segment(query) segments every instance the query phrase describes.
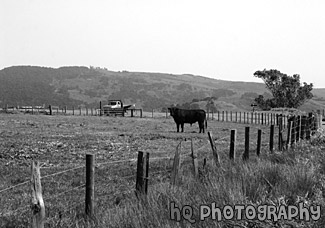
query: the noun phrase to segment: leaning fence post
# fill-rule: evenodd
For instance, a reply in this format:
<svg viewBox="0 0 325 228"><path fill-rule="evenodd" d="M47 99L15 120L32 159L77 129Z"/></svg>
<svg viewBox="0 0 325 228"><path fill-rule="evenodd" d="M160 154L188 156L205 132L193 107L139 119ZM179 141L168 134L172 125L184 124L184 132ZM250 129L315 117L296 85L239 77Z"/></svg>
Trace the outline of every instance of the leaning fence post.
<svg viewBox="0 0 325 228"><path fill-rule="evenodd" d="M137 168L136 185L136 196L138 197L142 194L147 194L148 188L148 182L149 164L149 153L145 153L141 151L139 151L138 154Z"/></svg>
<svg viewBox="0 0 325 228"><path fill-rule="evenodd" d="M95 200L94 191L94 181L95 163L94 154L86 154L86 182L85 201L85 209L86 215L91 216L93 215L94 205L94 198Z"/></svg>
<svg viewBox="0 0 325 228"><path fill-rule="evenodd" d="M256 153L258 157L260 155L261 147L261 140L262 130L260 129L258 129L257 145L257 150Z"/></svg>
<svg viewBox="0 0 325 228"><path fill-rule="evenodd" d="M236 159L235 158L236 141L236 129L232 129L234 130L231 130L230 143L230 147L229 158L232 160Z"/></svg>
<svg viewBox="0 0 325 228"><path fill-rule="evenodd" d="M42 228L44 227L45 217L45 207L42 195L41 179L40 174L40 169L39 164L38 162L34 163L34 160L32 163L31 169L32 173L31 178L32 201L32 207L31 205L32 211L32 227L35 228Z"/></svg>
<svg viewBox="0 0 325 228"><path fill-rule="evenodd" d="M248 160L249 158L249 133L250 127L245 127L245 150L243 156L243 160Z"/></svg>
<svg viewBox="0 0 325 228"><path fill-rule="evenodd" d="M191 154L193 166L193 173L195 178L199 177L198 176L198 163L197 154L194 150L193 145L193 140L191 137Z"/></svg>
<svg viewBox="0 0 325 228"><path fill-rule="evenodd" d="M178 184L179 177L178 175L180 167L180 160L181 146L181 142L177 145L173 162L173 164L171 176L171 184L175 186L179 185Z"/></svg>
<svg viewBox="0 0 325 228"><path fill-rule="evenodd" d="M218 166L216 167L220 167L220 160L215 144L213 140L212 133L208 132L208 135L210 143L212 150L213 156L215 163Z"/></svg>
<svg viewBox="0 0 325 228"><path fill-rule="evenodd" d="M272 153L273 151L274 137L274 130L275 126L273 123L270 127L270 135L269 148Z"/></svg>

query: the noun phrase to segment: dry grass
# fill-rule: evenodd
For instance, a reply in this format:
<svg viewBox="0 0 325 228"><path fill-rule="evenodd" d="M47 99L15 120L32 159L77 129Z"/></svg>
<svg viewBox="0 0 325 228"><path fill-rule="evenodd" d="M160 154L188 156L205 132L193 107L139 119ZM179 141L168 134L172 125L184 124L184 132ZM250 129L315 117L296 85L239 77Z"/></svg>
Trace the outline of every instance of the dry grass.
<svg viewBox="0 0 325 228"><path fill-rule="evenodd" d="M267 126L251 125L250 160L244 164L241 160L244 140L244 124L208 121L208 130L213 133L221 159L222 169L216 169L212 164L211 150L206 134L199 134L197 124L185 126L185 133L175 133L176 127L172 119L163 113L158 118L150 118L152 113L146 113L147 118L134 118L86 116L46 116L42 115L4 114L0 115L0 206L0 225L7 227L27 227L30 222L30 214L29 210L30 196L29 180L31 159L38 160L41 164L42 183L48 220L47 227L187 227L191 224L186 221L176 222L169 219L169 202L175 202L179 205L193 205L196 217L199 204L217 202L221 206L225 204L259 204L276 202L280 199L292 204L299 202L302 198L312 204L324 205L322 199L325 160L321 153L321 145L302 144L290 152L268 154L269 130ZM150 162L150 177L148 198L140 202L134 197L136 163L132 161L108 164L108 162L135 159L138 151L150 152L150 158L173 156L177 144L182 140L182 154L187 155L190 151L190 138L194 139L194 148L199 154L200 180L193 180L191 172L191 163L188 156L184 156L181 185L178 189L169 187L170 159L164 159ZM84 167L86 153L95 153L97 166L95 171L96 205L95 217L91 220L84 220ZM260 226L258 221L247 223L247 221L227 221L217 222L209 220L196 223L194 227L227 227L237 223L243 226L272 227L270 222ZM237 129L237 154L235 163L228 161L230 129ZM256 137L258 127L263 130L261 158L255 157ZM2 193L1 190L26 181L27 183ZM54 176L47 175L76 167L77 169ZM311 223L296 223L296 227L304 225L318 227ZM203 158L207 158L208 163L203 169Z"/></svg>

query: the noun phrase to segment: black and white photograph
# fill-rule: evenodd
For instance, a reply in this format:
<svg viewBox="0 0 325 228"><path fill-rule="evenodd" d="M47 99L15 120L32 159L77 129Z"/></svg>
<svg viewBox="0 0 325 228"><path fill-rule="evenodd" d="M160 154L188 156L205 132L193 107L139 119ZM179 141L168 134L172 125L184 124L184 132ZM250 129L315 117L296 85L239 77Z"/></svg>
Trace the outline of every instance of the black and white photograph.
<svg viewBox="0 0 325 228"><path fill-rule="evenodd" d="M323 228L325 224L325 1L317 0L201 0L0 0L0 228L188 228L192 227L205 228Z"/></svg>

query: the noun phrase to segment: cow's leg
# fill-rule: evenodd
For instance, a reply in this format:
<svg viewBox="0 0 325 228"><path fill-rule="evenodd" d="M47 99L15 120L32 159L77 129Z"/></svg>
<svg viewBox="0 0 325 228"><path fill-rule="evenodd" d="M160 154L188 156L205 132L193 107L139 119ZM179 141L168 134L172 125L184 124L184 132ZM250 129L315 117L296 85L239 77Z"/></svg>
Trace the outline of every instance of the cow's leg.
<svg viewBox="0 0 325 228"><path fill-rule="evenodd" d="M200 122L199 123L199 129L200 129L199 133L203 132L204 134L204 123Z"/></svg>
<svg viewBox="0 0 325 228"><path fill-rule="evenodd" d="M184 123L181 123L182 131L183 133L184 131Z"/></svg>
<svg viewBox="0 0 325 228"><path fill-rule="evenodd" d="M181 124L177 124L177 132L179 132L179 125Z"/></svg>

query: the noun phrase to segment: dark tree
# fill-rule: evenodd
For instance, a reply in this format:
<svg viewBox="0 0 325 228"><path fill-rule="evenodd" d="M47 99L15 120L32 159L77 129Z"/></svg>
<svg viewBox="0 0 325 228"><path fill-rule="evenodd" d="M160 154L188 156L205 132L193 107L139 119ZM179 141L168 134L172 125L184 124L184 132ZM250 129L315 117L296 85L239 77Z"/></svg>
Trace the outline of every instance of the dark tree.
<svg viewBox="0 0 325 228"><path fill-rule="evenodd" d="M255 77L261 78L264 82L267 88L271 93L273 97L269 99L266 99L261 95L255 99L255 101L259 107L265 110L272 108L284 107L291 108L297 108L307 101L307 100L312 98L313 94L311 92L314 84L308 84L304 82L302 86L300 83L300 75L296 74L289 76L277 70L264 70L262 71L256 71L254 74Z"/></svg>

